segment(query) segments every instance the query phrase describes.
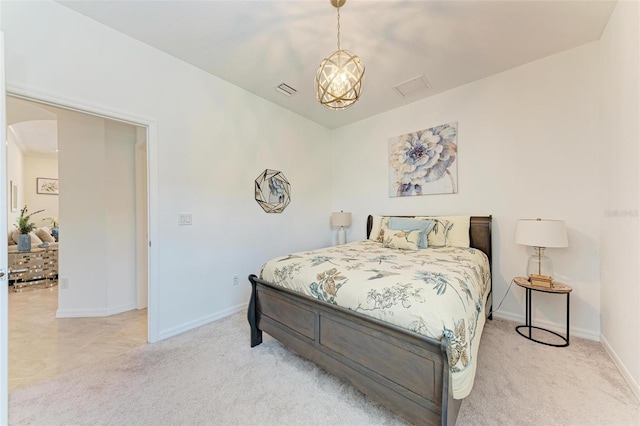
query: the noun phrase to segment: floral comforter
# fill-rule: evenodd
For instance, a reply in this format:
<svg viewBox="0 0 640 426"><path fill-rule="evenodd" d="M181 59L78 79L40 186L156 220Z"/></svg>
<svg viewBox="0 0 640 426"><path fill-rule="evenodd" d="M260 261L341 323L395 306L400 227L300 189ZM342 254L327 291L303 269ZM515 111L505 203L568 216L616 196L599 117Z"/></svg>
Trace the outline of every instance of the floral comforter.
<svg viewBox="0 0 640 426"><path fill-rule="evenodd" d="M485 303L490 291L490 270L487 256L478 249L454 247L432 247L414 252L385 248L379 243L367 240L318 250L297 253L273 259L262 266L261 279L312 297L325 302L337 305L438 340L445 336L449 339L448 354L451 366L453 395L457 400L466 397L473 386L478 348L485 320Z"/></svg>

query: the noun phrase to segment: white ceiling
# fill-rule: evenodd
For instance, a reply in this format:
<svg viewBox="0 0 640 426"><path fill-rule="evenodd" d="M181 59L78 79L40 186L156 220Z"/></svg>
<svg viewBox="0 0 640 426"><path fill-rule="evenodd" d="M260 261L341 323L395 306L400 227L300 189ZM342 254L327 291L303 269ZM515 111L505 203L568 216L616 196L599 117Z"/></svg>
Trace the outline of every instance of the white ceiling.
<svg viewBox="0 0 640 426"><path fill-rule="evenodd" d="M328 0L252 1L86 1L58 1L80 13L172 55L240 87L329 128L336 128L582 44L599 39L615 4L611 1L543 1L391 1L349 0L341 10L341 47L359 54L366 67L363 97L350 109L339 111L326 110L315 99L313 79L321 59L336 49L336 11ZM421 93L404 98L392 88L396 85L421 74L425 75L431 87ZM288 98L276 91L274 87L283 82L299 90L295 96Z"/></svg>
<svg viewBox="0 0 640 426"><path fill-rule="evenodd" d="M57 116L54 109L56 108L10 96L6 96L6 121L8 128L8 136L12 138L17 144L21 151L26 154L57 154Z"/></svg>

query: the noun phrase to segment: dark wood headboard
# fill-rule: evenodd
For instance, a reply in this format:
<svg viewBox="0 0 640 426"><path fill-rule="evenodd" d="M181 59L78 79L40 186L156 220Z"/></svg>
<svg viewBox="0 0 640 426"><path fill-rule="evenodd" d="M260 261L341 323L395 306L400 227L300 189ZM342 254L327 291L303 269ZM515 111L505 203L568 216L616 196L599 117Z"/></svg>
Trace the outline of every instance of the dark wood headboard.
<svg viewBox="0 0 640 426"><path fill-rule="evenodd" d="M470 236L470 246L484 252L487 256L491 265L492 259L491 228L492 220L492 216L472 216L470 222L470 228L469 232ZM373 221L372 215L369 215L367 221L367 229L366 233L368 239L371 232ZM396 217L405 217L410 218L416 216L393 216Z"/></svg>

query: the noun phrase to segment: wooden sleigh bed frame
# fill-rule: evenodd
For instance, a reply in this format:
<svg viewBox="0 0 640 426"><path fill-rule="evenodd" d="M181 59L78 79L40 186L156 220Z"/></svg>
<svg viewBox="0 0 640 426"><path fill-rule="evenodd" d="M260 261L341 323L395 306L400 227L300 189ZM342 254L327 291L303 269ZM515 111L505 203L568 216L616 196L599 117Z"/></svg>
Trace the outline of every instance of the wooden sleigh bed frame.
<svg viewBox="0 0 640 426"><path fill-rule="evenodd" d="M252 287L248 315L251 332L251 347L258 345L262 342L262 331L266 332L292 350L358 389L372 399L414 424L439 425L454 425L462 400L453 399L450 387L450 372L446 349L448 339L437 340L411 332L350 310L309 297L269 283L252 274L248 277ZM482 250L488 257L491 266L491 216L473 216L470 223L470 246ZM491 320L492 292L488 296L486 309L487 315ZM372 230L372 215L367 220L367 238Z"/></svg>

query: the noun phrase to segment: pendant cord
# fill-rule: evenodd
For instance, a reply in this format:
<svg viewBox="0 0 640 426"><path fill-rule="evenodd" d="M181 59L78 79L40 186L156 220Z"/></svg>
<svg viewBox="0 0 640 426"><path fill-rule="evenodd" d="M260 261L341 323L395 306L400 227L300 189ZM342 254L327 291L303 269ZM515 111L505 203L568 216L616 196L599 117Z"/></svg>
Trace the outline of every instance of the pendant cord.
<svg viewBox="0 0 640 426"><path fill-rule="evenodd" d="M337 46L338 50L342 50L340 48L340 7L337 7Z"/></svg>

